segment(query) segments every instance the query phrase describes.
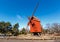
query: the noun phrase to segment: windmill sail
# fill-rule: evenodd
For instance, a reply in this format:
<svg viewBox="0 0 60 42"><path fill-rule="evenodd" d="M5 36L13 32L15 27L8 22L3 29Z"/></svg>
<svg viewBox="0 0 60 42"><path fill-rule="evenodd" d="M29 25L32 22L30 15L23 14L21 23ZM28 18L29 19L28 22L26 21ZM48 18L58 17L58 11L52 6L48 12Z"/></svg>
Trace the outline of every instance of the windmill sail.
<svg viewBox="0 0 60 42"><path fill-rule="evenodd" d="M39 5L40 0L39 1L36 5L36 7L35 7L33 12L32 15L33 17Z"/></svg>

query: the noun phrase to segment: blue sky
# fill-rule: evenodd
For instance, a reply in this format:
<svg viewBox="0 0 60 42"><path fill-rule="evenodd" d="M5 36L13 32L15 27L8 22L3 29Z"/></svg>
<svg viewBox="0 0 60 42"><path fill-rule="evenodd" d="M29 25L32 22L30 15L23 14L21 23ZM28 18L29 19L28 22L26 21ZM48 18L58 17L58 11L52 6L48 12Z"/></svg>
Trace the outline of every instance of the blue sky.
<svg viewBox="0 0 60 42"><path fill-rule="evenodd" d="M26 27L26 26L28 22L28 18L26 17L31 16L35 6L37 5L35 4L39 1L37 0L0 0L0 21L4 21L8 22L6 21L12 22L10 23L14 25L15 23L19 23L20 27L19 26L20 29L24 27ZM35 14L34 15L40 20L42 25L44 26L48 23L56 23L54 22L59 23L60 23L60 0L40 0L40 3L38 8Z"/></svg>

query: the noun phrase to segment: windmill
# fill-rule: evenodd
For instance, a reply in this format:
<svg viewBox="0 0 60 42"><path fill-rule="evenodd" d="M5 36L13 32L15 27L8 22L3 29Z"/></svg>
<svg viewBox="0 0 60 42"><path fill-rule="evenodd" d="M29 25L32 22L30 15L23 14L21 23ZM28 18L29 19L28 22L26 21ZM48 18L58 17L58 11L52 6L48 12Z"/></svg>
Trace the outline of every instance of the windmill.
<svg viewBox="0 0 60 42"><path fill-rule="evenodd" d="M30 32L34 34L32 35L38 35L42 32L42 28L40 22L34 15L39 5L40 0L39 1L36 5L36 7L35 7L31 17L28 17L29 20L28 25L30 28Z"/></svg>

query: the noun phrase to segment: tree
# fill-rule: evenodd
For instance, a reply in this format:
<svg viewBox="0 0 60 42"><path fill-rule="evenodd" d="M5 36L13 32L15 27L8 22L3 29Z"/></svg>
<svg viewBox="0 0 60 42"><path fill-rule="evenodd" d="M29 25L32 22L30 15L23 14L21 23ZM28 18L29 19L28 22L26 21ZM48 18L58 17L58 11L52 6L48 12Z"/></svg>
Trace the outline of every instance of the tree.
<svg viewBox="0 0 60 42"><path fill-rule="evenodd" d="M6 32L5 29L5 22L0 22L0 29L1 33L5 33Z"/></svg>
<svg viewBox="0 0 60 42"><path fill-rule="evenodd" d="M9 31L11 34L12 26L10 23L11 22L6 22L2 21L1 23L0 21L0 33L4 34L5 36Z"/></svg>
<svg viewBox="0 0 60 42"><path fill-rule="evenodd" d="M50 32L51 26L48 22L48 24L46 24L46 26L44 30L44 32L49 34Z"/></svg>
<svg viewBox="0 0 60 42"><path fill-rule="evenodd" d="M52 30L56 33L60 33L60 24L58 23L53 23L51 29L52 27Z"/></svg>
<svg viewBox="0 0 60 42"><path fill-rule="evenodd" d="M6 33L11 33L12 27L11 23L10 22L6 22L5 25L5 29Z"/></svg>
<svg viewBox="0 0 60 42"><path fill-rule="evenodd" d="M12 26L10 22L6 22L2 21L4 22L0 22L0 33L3 33L5 35L10 33L11 34L16 36L17 34L18 36L19 29L18 31L19 25L17 22L12 28Z"/></svg>
<svg viewBox="0 0 60 42"><path fill-rule="evenodd" d="M47 32L50 34L59 33L60 33L60 24L58 23L51 23L53 24L48 25L50 24L46 25L46 26L48 30Z"/></svg>
<svg viewBox="0 0 60 42"><path fill-rule="evenodd" d="M25 28L24 28L19 32L22 34L26 35L27 33Z"/></svg>
<svg viewBox="0 0 60 42"><path fill-rule="evenodd" d="M13 30L12 34L15 36L17 36L19 33L19 29L18 31L19 25L17 22L13 27L12 30Z"/></svg>

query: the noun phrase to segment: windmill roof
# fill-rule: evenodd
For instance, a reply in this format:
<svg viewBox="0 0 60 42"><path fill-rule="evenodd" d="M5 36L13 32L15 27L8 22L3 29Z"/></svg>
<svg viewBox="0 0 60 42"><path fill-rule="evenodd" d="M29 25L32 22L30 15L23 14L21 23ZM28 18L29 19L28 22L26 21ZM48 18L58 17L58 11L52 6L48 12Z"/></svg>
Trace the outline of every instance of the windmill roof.
<svg viewBox="0 0 60 42"><path fill-rule="evenodd" d="M41 20L37 19L34 15L33 17L34 19L33 20L39 21Z"/></svg>

